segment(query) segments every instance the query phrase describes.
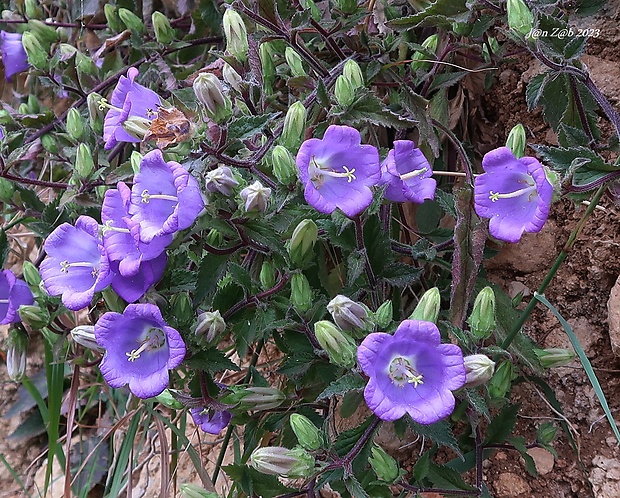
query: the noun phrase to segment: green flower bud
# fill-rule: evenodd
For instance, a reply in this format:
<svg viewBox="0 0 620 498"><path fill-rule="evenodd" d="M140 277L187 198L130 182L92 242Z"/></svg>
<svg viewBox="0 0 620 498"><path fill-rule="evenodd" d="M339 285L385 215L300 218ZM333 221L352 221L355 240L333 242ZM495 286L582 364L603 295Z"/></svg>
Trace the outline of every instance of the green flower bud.
<svg viewBox="0 0 620 498"><path fill-rule="evenodd" d="M6 345L6 366L8 375L11 380L17 382L21 380L25 374L26 368L26 359L28 344L28 336L24 333L17 329L14 328L10 330Z"/></svg>
<svg viewBox="0 0 620 498"><path fill-rule="evenodd" d="M392 301L389 300L382 303L374 314L376 325L381 329L386 329L391 323L393 319L393 306Z"/></svg>
<svg viewBox="0 0 620 498"><path fill-rule="evenodd" d="M280 143L290 151L296 153L303 139L305 131L307 112L304 106L301 102L294 102L289 108L284 120L283 132L280 138Z"/></svg>
<svg viewBox="0 0 620 498"><path fill-rule="evenodd" d="M298 447L292 449L277 447L267 447L257 448L250 456L249 463L254 469L264 474L274 475L292 478L306 478L311 476L314 472L314 468L315 464L314 457L302 448Z"/></svg>
<svg viewBox="0 0 620 498"><path fill-rule="evenodd" d="M374 443L371 451L371 455L369 459L369 463L379 479L388 483L394 483L400 476L400 470L398 464L395 459L385 452L381 447Z"/></svg>
<svg viewBox="0 0 620 498"><path fill-rule="evenodd" d="M75 55L78 51L75 47L67 43L60 43L58 49L60 56L61 60L64 61L69 59Z"/></svg>
<svg viewBox="0 0 620 498"><path fill-rule="evenodd" d="M349 79L342 75L337 78L334 89L334 94L339 105L346 107L352 104L355 98L355 90Z"/></svg>
<svg viewBox="0 0 620 498"><path fill-rule="evenodd" d="M35 287L39 285L42 280L39 272L35 265L29 261L25 260L22 265L22 272L24 280L31 286Z"/></svg>
<svg viewBox="0 0 620 498"><path fill-rule="evenodd" d="M534 25L534 19L533 15L523 0L508 0L506 5L508 21L508 24L511 29L519 34L525 36L529 34Z"/></svg>
<svg viewBox="0 0 620 498"><path fill-rule="evenodd" d="M134 175L139 173L140 169L140 164L144 155L141 154L137 151L133 151L130 157L130 161Z"/></svg>
<svg viewBox="0 0 620 498"><path fill-rule="evenodd" d="M24 9L27 19L39 19L43 17L43 11L40 6L38 0L25 0L24 5Z"/></svg>
<svg viewBox="0 0 620 498"><path fill-rule="evenodd" d="M215 247L217 247L221 245L223 241L223 235L219 231L215 229L211 229L207 235L207 243Z"/></svg>
<svg viewBox="0 0 620 498"><path fill-rule="evenodd" d="M261 284L261 289L266 290L272 288L275 284L275 274L273 266L270 261L264 261L261 267L261 270L259 276L259 280Z"/></svg>
<svg viewBox="0 0 620 498"><path fill-rule="evenodd" d="M492 377L494 372L495 364L492 360L485 355L481 354L477 354L464 357L464 362L466 373L466 381L464 387L469 388L476 387L489 381Z"/></svg>
<svg viewBox="0 0 620 498"><path fill-rule="evenodd" d="M337 8L341 11L346 14L351 14L355 12L358 6L358 0L335 0L335 4Z"/></svg>
<svg viewBox="0 0 620 498"><path fill-rule="evenodd" d="M566 365L572 362L576 355L573 351L561 348L553 348L541 349L535 348L534 352L538 358L543 368L552 368Z"/></svg>
<svg viewBox="0 0 620 498"><path fill-rule="evenodd" d="M232 88L240 94L242 93L242 89L241 84L244 82L240 74L231 66L227 63L225 63L222 72L222 76L225 82Z"/></svg>
<svg viewBox="0 0 620 498"><path fill-rule="evenodd" d="M266 92L270 94L273 85L275 81L276 71L273 59L274 52L270 42L263 42L259 47L259 56L261 63L262 69L263 85Z"/></svg>
<svg viewBox="0 0 620 498"><path fill-rule="evenodd" d="M526 134L525 129L522 124L518 124L513 127L509 134L506 142L506 146L510 149L517 159L524 157L525 153L526 141Z"/></svg>
<svg viewBox="0 0 620 498"><path fill-rule="evenodd" d="M94 169L94 163L92 155L89 146L84 143L80 143L77 148L76 156L76 160L74 168L75 173L81 178L86 179L93 173Z"/></svg>
<svg viewBox="0 0 620 498"><path fill-rule="evenodd" d="M187 323L191 322L194 316L194 312L192 307L192 303L190 297L185 293L180 293L173 296L171 300L173 316L175 317L178 323Z"/></svg>
<svg viewBox="0 0 620 498"><path fill-rule="evenodd" d="M436 323L440 312L441 299L439 290L437 287L433 287L425 292L411 315L409 316L408 320L415 320L426 321Z"/></svg>
<svg viewBox="0 0 620 498"><path fill-rule="evenodd" d="M429 70L433 63L427 62L421 62L424 60L428 60L429 58L426 52L417 51L413 53L412 58L411 67L413 71L422 70ZM422 46L429 52L434 54L436 53L439 39L437 34L433 34L427 38L422 42Z"/></svg>
<svg viewBox="0 0 620 498"><path fill-rule="evenodd" d="M76 70L82 75L96 76L98 69L92 58L78 51L76 54Z"/></svg>
<svg viewBox="0 0 620 498"><path fill-rule="evenodd" d="M30 65L38 69L48 69L49 63L49 55L33 32L27 31L22 36L22 44L27 55Z"/></svg>
<svg viewBox="0 0 620 498"><path fill-rule="evenodd" d="M485 287L479 293L475 300L472 312L467 321L470 326L471 334L477 339L487 339L496 328L495 313L495 298L494 293L491 287Z"/></svg>
<svg viewBox="0 0 620 498"><path fill-rule="evenodd" d="M87 105L89 113L89 122L91 127L96 134L101 134L103 131L103 119L99 107L102 96L94 92L87 95Z"/></svg>
<svg viewBox="0 0 620 498"><path fill-rule="evenodd" d="M319 343L329 356L330 362L345 368L352 368L355 364L357 347L353 339L346 334L329 321L320 321L315 323L314 330L316 338Z"/></svg>
<svg viewBox="0 0 620 498"><path fill-rule="evenodd" d="M180 493L182 498L219 498L219 495L217 493L208 491L201 487L197 485L189 483L184 483L180 485Z"/></svg>
<svg viewBox="0 0 620 498"><path fill-rule="evenodd" d="M78 140L82 136L84 129L84 124L80 112L75 108L71 108L68 112L66 120L66 128L67 132L74 140Z"/></svg>
<svg viewBox="0 0 620 498"><path fill-rule="evenodd" d="M70 334L74 342L75 342L85 348L100 352L106 351L97 343L94 331L94 326L83 325L73 328L70 333Z"/></svg>
<svg viewBox="0 0 620 498"><path fill-rule="evenodd" d="M39 330L48 325L50 321L50 315L47 310L36 305L21 305L18 311L21 320L33 330Z"/></svg>
<svg viewBox="0 0 620 498"><path fill-rule="evenodd" d="M549 422L545 422L540 425L537 430L536 435L536 440L543 444L550 444L554 440L557 433L558 429L553 423Z"/></svg>
<svg viewBox="0 0 620 498"><path fill-rule="evenodd" d="M120 32L125 29L115 6L107 2L104 6L104 12L106 19L108 25L111 30L115 32Z"/></svg>
<svg viewBox="0 0 620 498"><path fill-rule="evenodd" d="M53 43L57 42L59 37L56 29L51 26L47 25L41 21L34 19L29 19L28 23L28 27L31 32L35 35L42 45L49 47Z"/></svg>
<svg viewBox="0 0 620 498"><path fill-rule="evenodd" d="M247 34L247 30L244 22L240 15L235 10L228 8L223 15L223 28L226 40L226 51L240 61L245 61L247 58L249 48Z"/></svg>
<svg viewBox="0 0 620 498"><path fill-rule="evenodd" d="M10 181L4 178L0 178L0 200L6 203L11 201L15 188L14 184Z"/></svg>
<svg viewBox="0 0 620 498"><path fill-rule="evenodd" d="M195 334L198 336L204 336L207 342L210 343L215 340L218 336L226 330L226 324L218 309L213 312L203 312L198 317L198 323L195 329Z"/></svg>
<svg viewBox="0 0 620 498"><path fill-rule="evenodd" d="M165 15L161 12L155 11L152 15L152 22L155 35L156 39L160 44L167 45L173 42L175 34L174 30L171 26L169 21Z"/></svg>
<svg viewBox="0 0 620 498"><path fill-rule="evenodd" d="M314 253L313 249L318 237L318 228L315 222L310 219L305 219L300 222L295 229L288 245L288 251L292 262L297 266L302 267L313 257Z"/></svg>
<svg viewBox="0 0 620 498"><path fill-rule="evenodd" d="M337 295L327 304L327 308L337 326L343 330L364 329L368 323L368 311L362 304L358 303L343 295Z"/></svg>
<svg viewBox="0 0 620 498"><path fill-rule="evenodd" d="M311 420L304 416L303 415L294 413L290 415L290 425L298 440L300 445L305 449L311 451L318 450L322 445L322 440L320 431Z"/></svg>
<svg viewBox="0 0 620 498"><path fill-rule="evenodd" d="M221 401L227 404L238 404L238 407L243 410L258 411L270 410L279 407L286 399L285 394L276 388L266 387L244 387L233 386L228 388L233 392L225 396Z"/></svg>
<svg viewBox="0 0 620 498"><path fill-rule="evenodd" d="M276 145L273 150L272 153L273 173L280 183L285 185L289 185L295 182L297 178L297 167L294 159L288 150L281 145Z"/></svg>
<svg viewBox="0 0 620 498"><path fill-rule="evenodd" d="M287 46L285 50L285 58L288 65L291 71L292 76L299 77L306 76L307 74L303 66L303 62L301 58L297 52L291 47Z"/></svg>
<svg viewBox="0 0 620 498"><path fill-rule="evenodd" d="M136 116L129 116L122 124L124 130L131 135L139 140L143 140L151 125L151 120L142 117Z"/></svg>
<svg viewBox="0 0 620 498"><path fill-rule="evenodd" d="M511 362L507 360L505 360L497 367L495 372L488 385L489 393L492 398L499 399L505 397L508 392L509 392L514 373L514 368Z"/></svg>
<svg viewBox="0 0 620 498"><path fill-rule="evenodd" d="M309 283L306 277L301 273L295 273L291 279L291 301L295 308L301 313L308 311L312 306L312 291Z"/></svg>
<svg viewBox="0 0 620 498"><path fill-rule="evenodd" d="M156 400L163 405L171 409L177 410L181 410L185 408L185 406L173 396L169 389L165 389L162 393L155 397Z"/></svg>
<svg viewBox="0 0 620 498"><path fill-rule="evenodd" d="M0 109L0 125L10 125L15 123L15 121L12 116L11 113L4 109Z"/></svg>
<svg viewBox="0 0 620 498"><path fill-rule="evenodd" d="M58 153L60 149L59 149L57 141L55 137L50 134L46 134L41 137L41 144L45 150L54 153Z"/></svg>
<svg viewBox="0 0 620 498"><path fill-rule="evenodd" d="M358 63L351 59L346 62L343 68L343 75L351 84L354 90L356 90L365 86L364 79L361 69Z"/></svg>
<svg viewBox="0 0 620 498"><path fill-rule="evenodd" d="M139 17L129 10L125 8L118 8L118 15L120 19L125 25L127 28L140 34L144 34L145 28L143 21Z"/></svg>
<svg viewBox="0 0 620 498"><path fill-rule="evenodd" d="M198 75L193 83L193 88L197 98L203 105L206 113L208 117L217 123L221 123L227 120L232 113L232 105L230 100L225 94L220 80L212 73L203 72Z"/></svg>

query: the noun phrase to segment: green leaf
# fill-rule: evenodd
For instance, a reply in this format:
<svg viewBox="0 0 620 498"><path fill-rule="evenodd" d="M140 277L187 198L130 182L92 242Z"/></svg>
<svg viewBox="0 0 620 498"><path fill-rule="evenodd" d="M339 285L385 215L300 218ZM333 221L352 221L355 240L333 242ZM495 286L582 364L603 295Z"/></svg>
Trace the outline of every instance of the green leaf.
<svg viewBox="0 0 620 498"><path fill-rule="evenodd" d="M420 135L419 139L420 143L426 144L431 148L432 152L435 157L439 157L439 143L429 108L429 101L416 93L407 85L403 83L403 90L400 91L399 96L400 103L403 107L412 117L417 123L417 127Z"/></svg>
<svg viewBox="0 0 620 498"><path fill-rule="evenodd" d="M547 82L550 77L550 73L546 72L535 76L531 79L526 89L526 102L528 106L529 111L533 110L538 104L540 99L542 98L544 89Z"/></svg>
<svg viewBox="0 0 620 498"><path fill-rule="evenodd" d="M276 476L263 474L249 467L241 465L229 465L222 468L226 473L234 482L239 484L247 496L261 496L264 498L273 498L279 495L295 491L283 485Z"/></svg>
<svg viewBox="0 0 620 498"><path fill-rule="evenodd" d="M356 250L351 252L347 258L347 286L352 286L357 280L364 272L366 261L366 250Z"/></svg>
<svg viewBox="0 0 620 498"><path fill-rule="evenodd" d="M564 174L568 174L585 165L590 169L609 172L618 170L618 168L608 164L599 156L589 148L580 146L567 148L561 147L555 147L540 145L533 145L534 150L540 155L545 163L554 170Z"/></svg>
<svg viewBox="0 0 620 498"><path fill-rule="evenodd" d="M430 26L451 28L454 22L466 22L469 17L470 11L466 4L466 0L437 0L424 10L413 15L392 20L387 24L394 28L413 28L421 26Z"/></svg>
<svg viewBox="0 0 620 498"><path fill-rule="evenodd" d="M452 489L472 491L475 492L477 488L475 488L464 481L460 473L447 466L434 464L431 460L429 463L428 473L426 477L435 487L446 489Z"/></svg>
<svg viewBox="0 0 620 498"><path fill-rule="evenodd" d="M538 474L535 463L532 457L528 454L526 445L526 441L524 437L520 436L516 437L508 438L508 442L512 445L518 450L525 462L526 471L533 477L537 479Z"/></svg>
<svg viewBox="0 0 620 498"><path fill-rule="evenodd" d="M491 422L488 426L486 432L486 437L483 444L500 444L505 442L512 432L516 423L516 417L521 406L520 404L507 405Z"/></svg>
<svg viewBox="0 0 620 498"><path fill-rule="evenodd" d="M239 265L235 263L229 263L228 268L228 273L232 278L234 282L242 287L247 291L251 291L253 284L252 278L248 270Z"/></svg>
<svg viewBox="0 0 620 498"><path fill-rule="evenodd" d="M352 497L359 498L371 498L354 476L351 475L343 481L347 490L348 490Z"/></svg>
<svg viewBox="0 0 620 498"><path fill-rule="evenodd" d="M9 250L8 238L4 229L0 229L0 261L2 268L5 265Z"/></svg>
<svg viewBox="0 0 620 498"><path fill-rule="evenodd" d="M194 299L194 307L203 306L209 306L217 289L217 285L226 270L228 261L228 257L224 255L207 254L202 260L196 278L196 287Z"/></svg>
<svg viewBox="0 0 620 498"><path fill-rule="evenodd" d="M207 372L212 373L225 370L240 371L238 366L225 356L225 354L216 348L209 348L191 356L185 360L185 364L190 368Z"/></svg>
<svg viewBox="0 0 620 498"><path fill-rule="evenodd" d="M350 372L332 383L322 392L317 397L317 402L334 396L340 396L352 391L360 391L365 387L366 383L362 377L358 373Z"/></svg>
<svg viewBox="0 0 620 498"><path fill-rule="evenodd" d="M414 432L419 435L432 440L432 441L441 446L445 446L451 448L459 457L463 457L457 441L452 432L449 422L445 420L442 420L430 425L425 425L419 424L412 420L407 414L406 418L409 425Z"/></svg>
<svg viewBox="0 0 620 498"><path fill-rule="evenodd" d="M241 140L249 138L262 131L268 123L272 122L279 113L271 113L255 116L243 116L231 120L228 126L228 137L232 139L235 138Z"/></svg>
<svg viewBox="0 0 620 498"><path fill-rule="evenodd" d="M423 269L412 266L405 263L393 262L388 265L383 271L380 276L383 280L392 286L400 288L410 285L419 280L419 278L423 271Z"/></svg>
<svg viewBox="0 0 620 498"><path fill-rule="evenodd" d="M486 402L484 398L477 390L473 389L465 389L465 393L468 401L470 405L474 408L476 412L484 416L488 420L490 420L490 414Z"/></svg>
<svg viewBox="0 0 620 498"><path fill-rule="evenodd" d="M370 123L379 126L392 127L398 129L410 128L417 122L409 117L402 116L390 110L382 101L372 94L367 92L354 101L345 111L329 113L333 116L339 118L341 122L355 126L363 126Z"/></svg>

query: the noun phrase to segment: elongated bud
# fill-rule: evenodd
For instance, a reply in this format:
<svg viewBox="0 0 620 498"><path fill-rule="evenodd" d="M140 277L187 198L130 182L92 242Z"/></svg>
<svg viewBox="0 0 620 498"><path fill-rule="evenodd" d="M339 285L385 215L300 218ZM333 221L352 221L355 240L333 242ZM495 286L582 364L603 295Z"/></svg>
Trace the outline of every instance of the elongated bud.
<svg viewBox="0 0 620 498"><path fill-rule="evenodd" d="M54 154L57 154L59 151L58 143L55 137L50 134L45 134L41 139L41 144L45 150Z"/></svg>
<svg viewBox="0 0 620 498"><path fill-rule="evenodd" d="M135 176L140 170L140 164L144 156L137 151L133 151L130 157L130 163Z"/></svg>
<svg viewBox="0 0 620 498"><path fill-rule="evenodd" d="M240 61L245 61L247 58L249 48L247 34L247 30L244 22L240 15L234 10L229 8L224 12L223 19L223 28L226 40L226 51Z"/></svg>
<svg viewBox="0 0 620 498"><path fill-rule="evenodd" d="M526 134L525 129L522 124L518 124L513 127L509 134L506 142L506 146L513 152L514 156L518 159L524 157L525 153L526 141Z"/></svg>
<svg viewBox="0 0 620 498"><path fill-rule="evenodd" d="M495 372L488 385L490 396L495 399L499 399L504 397L510 391L514 368L511 362L506 360L499 364Z"/></svg>
<svg viewBox="0 0 620 498"><path fill-rule="evenodd" d="M540 425L537 430L536 435L536 440L543 444L550 444L554 440L557 433L558 429L553 423L549 422L545 422Z"/></svg>
<svg viewBox="0 0 620 498"><path fill-rule="evenodd" d="M297 77L308 75L307 74L303 66L303 62L301 58L297 52L291 47L287 46L285 49L285 58L288 65L291 71L292 76Z"/></svg>
<svg viewBox="0 0 620 498"><path fill-rule="evenodd" d="M217 123L221 123L228 119L232 112L232 105L230 99L224 94L224 90L219 79L213 73L202 72L196 78L193 83L193 88L197 98L204 106L205 111L208 117Z"/></svg>
<svg viewBox="0 0 620 498"><path fill-rule="evenodd" d="M433 63L427 62L422 62L422 60L428 60L429 58L428 54L424 52L420 51L413 52L412 58L411 67L413 71L420 70L425 70L430 69ZM427 38L422 42L422 47L426 49L430 53L435 54L437 50L438 44L439 39L437 34L433 34Z"/></svg>
<svg viewBox="0 0 620 498"><path fill-rule="evenodd" d="M180 485L180 493L182 498L219 498L219 495L217 493L208 491L201 487L195 484L188 483L184 483Z"/></svg>
<svg viewBox="0 0 620 498"><path fill-rule="evenodd" d="M118 14L116 7L110 3L106 3L104 6L104 12L108 26L112 31L117 32L123 31L125 28Z"/></svg>
<svg viewBox="0 0 620 498"><path fill-rule="evenodd" d="M88 75L93 76L97 74L98 69L91 57L85 55L78 51L76 54L76 68L79 74L84 74Z"/></svg>
<svg viewBox="0 0 620 498"><path fill-rule="evenodd" d="M57 42L59 37L57 32L55 28L46 24L39 20L33 19L29 19L28 23L28 27L30 31L34 34L44 47L46 46L49 47L53 43Z"/></svg>
<svg viewBox="0 0 620 498"><path fill-rule="evenodd" d="M218 336L226 330L226 324L218 309L212 312L203 312L198 317L198 323L195 330L195 335L204 337L207 342L210 343L214 341Z"/></svg>
<svg viewBox="0 0 620 498"><path fill-rule="evenodd" d="M43 11L40 6L38 0L25 0L23 3L26 16L29 20L35 19L39 19L43 17Z"/></svg>
<svg viewBox="0 0 620 498"><path fill-rule="evenodd" d="M256 470L264 474L274 475L292 478L305 478L309 477L313 474L315 464L314 457L302 448L298 447L292 449L277 447L266 447L258 448L250 455L249 464Z"/></svg>
<svg viewBox="0 0 620 498"><path fill-rule="evenodd" d="M467 321L470 326L471 334L478 339L487 339L496 328L495 315L495 298L494 293L491 287L485 287L479 293L475 300L472 312Z"/></svg>
<svg viewBox="0 0 620 498"><path fill-rule="evenodd" d="M103 119L101 113L99 109L99 103L101 102L102 96L96 93L89 93L87 99L87 105L89 113L89 122L91 127L96 134L101 134L103 130Z"/></svg>
<svg viewBox="0 0 620 498"><path fill-rule="evenodd" d="M261 267L261 270L259 276L259 280L261 284L261 289L266 290L272 288L275 284L275 274L273 266L270 261L264 261Z"/></svg>
<svg viewBox="0 0 620 498"><path fill-rule="evenodd" d="M315 323L314 329L317 340L321 346L329 356L330 362L345 368L351 368L355 365L355 361L357 348L355 343L352 338L342 331L329 321L320 321Z"/></svg>
<svg viewBox="0 0 620 498"><path fill-rule="evenodd" d="M34 33L28 31L22 34L22 43L25 51L28 57L28 61L30 65L38 69L47 69L49 65L49 55L40 42Z"/></svg>
<svg viewBox="0 0 620 498"><path fill-rule="evenodd" d="M388 483L394 483L400 476L400 472L398 464L395 459L388 454L378 445L374 444L371 450L371 455L369 459L369 463L379 479Z"/></svg>
<svg viewBox="0 0 620 498"><path fill-rule="evenodd" d="M271 195L271 189L262 185L260 181L255 181L253 184L243 189L239 194L245 203L244 206L246 212L254 211L263 212L267 209L268 200Z"/></svg>
<svg viewBox="0 0 620 498"><path fill-rule="evenodd" d="M78 344L85 348L100 352L104 352L104 348L103 348L97 343L94 330L94 326L81 325L72 329L70 334L73 340Z"/></svg>
<svg viewBox="0 0 620 498"><path fill-rule="evenodd" d="M439 290L437 287L433 287L425 292L413 312L408 319L411 320L415 320L426 321L436 323L439 315L441 303L441 298Z"/></svg>
<svg viewBox="0 0 620 498"><path fill-rule="evenodd" d="M314 254L313 249L318 237L318 228L315 222L310 219L305 219L300 222L295 229L291 237L288 249L291 260L296 266L301 267L311 259Z"/></svg>
<svg viewBox="0 0 620 498"><path fill-rule="evenodd" d="M33 330L39 330L48 325L50 321L50 315L47 310L36 305L21 305L18 311L21 320Z"/></svg>
<svg viewBox="0 0 620 498"><path fill-rule="evenodd" d="M349 79L342 75L337 78L334 89L334 94L339 105L346 107L353 103L355 96L355 90Z"/></svg>
<svg viewBox="0 0 620 498"><path fill-rule="evenodd" d="M207 235L207 243L213 246L217 247L221 245L223 241L223 236L221 232L215 229L211 229Z"/></svg>
<svg viewBox="0 0 620 498"><path fill-rule="evenodd" d="M261 411L274 409L281 405L286 399L285 394L276 388L266 387L240 387L234 386L229 389L233 392L225 396L222 401L227 404L238 404L240 409L252 411Z"/></svg>
<svg viewBox="0 0 620 498"><path fill-rule="evenodd" d="M74 140L78 140L82 136L84 129L84 124L80 112L75 108L71 108L68 112L66 122L66 126L67 132Z"/></svg>
<svg viewBox="0 0 620 498"><path fill-rule="evenodd" d="M538 358L543 368L552 368L566 365L572 362L577 355L571 350L560 348L553 348L541 349L535 348L534 352Z"/></svg>
<svg viewBox="0 0 620 498"><path fill-rule="evenodd" d="M240 94L242 93L241 83L242 85L243 81L241 75L231 66L227 63L225 63L222 72L222 76L225 82L232 88Z"/></svg>
<svg viewBox="0 0 620 498"><path fill-rule="evenodd" d="M205 176L205 185L208 190L212 192L218 192L226 196L230 196L233 192L233 188L239 185L239 182L235 179L231 170L228 166L221 166L209 172Z"/></svg>
<svg viewBox="0 0 620 498"><path fill-rule="evenodd" d="M273 85L275 81L276 71L273 59L274 52L270 42L263 42L259 47L259 56L261 63L262 69L263 85L266 92L270 94Z"/></svg>
<svg viewBox="0 0 620 498"><path fill-rule="evenodd" d="M139 140L143 140L151 125L151 120L142 117L136 116L129 116L122 124L123 129L128 133Z"/></svg>
<svg viewBox="0 0 620 498"><path fill-rule="evenodd" d="M464 362L466 373L466 381L464 387L469 388L476 387L489 381L492 377L494 372L495 364L492 360L485 355L481 354L477 354L464 357Z"/></svg>
<svg viewBox="0 0 620 498"><path fill-rule="evenodd" d="M365 86L364 79L361 69L359 65L356 61L352 60L348 60L345 64L343 68L343 76L348 79L354 91L360 88Z"/></svg>
<svg viewBox="0 0 620 498"><path fill-rule="evenodd" d="M273 150L272 153L273 173L280 183L287 185L295 182L297 178L297 168L294 159L289 151L281 145L276 145Z"/></svg>
<svg viewBox="0 0 620 498"><path fill-rule="evenodd" d="M87 178L91 175L94 170L94 163L91 151L88 145L84 143L79 143L76 154L76 160L74 169L77 175L81 178Z"/></svg>
<svg viewBox="0 0 620 498"><path fill-rule="evenodd" d="M167 45L171 43L174 39L174 30L171 26L169 21L165 15L161 12L155 11L152 15L152 22L155 35L157 41L163 45Z"/></svg>
<svg viewBox="0 0 620 498"><path fill-rule="evenodd" d="M290 107L285 116L283 130L282 134L280 138L280 143L290 151L296 153L302 141L305 131L307 111L301 102L295 102Z"/></svg>
<svg viewBox="0 0 620 498"><path fill-rule="evenodd" d="M171 300L173 315L176 319L178 323L190 323L194 317L194 313L191 300L187 293L181 293L173 296Z"/></svg>
<svg viewBox="0 0 620 498"><path fill-rule="evenodd" d="M13 381L20 381L25 374L26 368L26 360L28 344L28 338L26 334L17 329L13 328L10 332L7 340L6 363L7 371L9 378Z"/></svg>
<svg viewBox="0 0 620 498"><path fill-rule="evenodd" d="M322 444L322 440L320 431L311 420L304 416L303 415L294 413L290 417L290 425L298 440L300 445L305 449L311 451L318 450Z"/></svg>
<svg viewBox="0 0 620 498"><path fill-rule="evenodd" d="M337 295L328 303L327 308L335 323L343 330L352 330L355 328L362 329L366 326L368 319L368 314L366 308L360 304L343 295Z"/></svg>
<svg viewBox="0 0 620 498"><path fill-rule="evenodd" d="M125 8L118 8L118 15L120 19L125 25L130 30L138 32L139 34L143 34L145 31L145 27L143 21L131 11Z"/></svg>
<svg viewBox="0 0 620 498"><path fill-rule="evenodd" d="M309 283L306 277L301 273L295 273L291 279L291 301L296 309L303 314L312 307L312 291Z"/></svg>
<svg viewBox="0 0 620 498"><path fill-rule="evenodd" d="M169 389L165 389L162 393L155 397L156 400L163 405L171 409L180 410L185 408L185 406L173 396Z"/></svg>
<svg viewBox="0 0 620 498"><path fill-rule="evenodd" d="M509 28L524 36L528 35L534 26L534 18L532 13L523 0L508 0L506 5L508 22Z"/></svg>
<svg viewBox="0 0 620 498"><path fill-rule="evenodd" d="M392 301L386 301L382 303L374 314L375 321L377 325L380 329L384 329L388 327L391 323L393 319L393 306Z"/></svg>

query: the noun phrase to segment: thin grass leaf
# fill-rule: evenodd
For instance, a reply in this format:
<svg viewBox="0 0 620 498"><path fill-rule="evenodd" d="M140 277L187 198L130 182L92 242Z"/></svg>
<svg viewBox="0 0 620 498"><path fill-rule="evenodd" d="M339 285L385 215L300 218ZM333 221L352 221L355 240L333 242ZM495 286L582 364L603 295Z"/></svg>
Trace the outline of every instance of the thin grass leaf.
<svg viewBox="0 0 620 498"><path fill-rule="evenodd" d="M118 496L124 484L125 472L128 466L132 448L135 441L136 436L141 417L137 413L131 418L126 435L122 442L121 447L116 459L116 464L111 474L112 476L112 481L109 488L109 492L105 495L110 498Z"/></svg>
<svg viewBox="0 0 620 498"><path fill-rule="evenodd" d="M5 457L4 454L0 454L0 462L6 467L8 471L14 479L16 483L20 486L25 496L29 496L26 488L21 480L19 476L16 472L8 462Z"/></svg>

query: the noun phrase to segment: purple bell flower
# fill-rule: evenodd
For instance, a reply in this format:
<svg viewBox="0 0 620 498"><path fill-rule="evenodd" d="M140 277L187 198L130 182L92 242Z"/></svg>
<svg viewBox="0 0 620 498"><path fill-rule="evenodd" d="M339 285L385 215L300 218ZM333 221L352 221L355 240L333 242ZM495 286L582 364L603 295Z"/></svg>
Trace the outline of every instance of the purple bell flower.
<svg viewBox="0 0 620 498"><path fill-rule="evenodd" d="M111 149L119 142L138 142L142 141L126 131L123 125L129 118L134 118L148 122L152 121L157 115L158 109L161 105L161 100L158 94L134 81L139 73L138 69L131 67L127 72L127 77L121 76L117 85L112 94L110 104L104 101L100 102L100 109L109 108L104 120L104 131L103 136L105 143L105 149Z"/></svg>
<svg viewBox="0 0 620 498"><path fill-rule="evenodd" d="M211 434L216 435L220 433L222 429L226 427L232 418L232 413L226 410L220 411L209 410L202 407L190 409L190 413L195 424L200 427L202 431Z"/></svg>
<svg viewBox="0 0 620 498"><path fill-rule="evenodd" d="M154 259L141 262L136 273L130 276L125 276L120 273L118 262L110 262L112 270L115 274L111 284L113 290L128 303L132 303L138 300L146 293L149 288L160 280L165 270L167 262L167 253L163 253Z"/></svg>
<svg viewBox="0 0 620 498"><path fill-rule="evenodd" d="M18 322L22 321L18 313L20 305L31 305L35 302L33 296L26 282L16 278L14 274L9 270L0 271L0 325Z"/></svg>
<svg viewBox="0 0 620 498"><path fill-rule="evenodd" d="M4 31L0 31L0 50L2 55L2 59L5 69L5 77L7 81L11 79L12 75L29 69L28 58L22 43L22 35L18 33L11 33Z"/></svg>
<svg viewBox="0 0 620 498"><path fill-rule="evenodd" d="M407 140L394 141L394 148L390 150L387 157L381 165L381 184L387 185L384 195L387 200L398 202L404 202L423 203L425 199L433 199L436 187L436 180L432 178L432 167L420 149L416 148L414 142Z"/></svg>
<svg viewBox="0 0 620 498"><path fill-rule="evenodd" d="M98 224L95 220L87 216L80 216L77 220L75 226L64 223L54 230L48 237L44 245L47 256L40 265L40 273L47 291L52 296L61 295L62 302L68 309L76 311L89 305L95 292L102 290L109 285L113 277L109 264L106 251L102 244Z"/></svg>
<svg viewBox="0 0 620 498"><path fill-rule="evenodd" d="M160 310L153 304L129 304L123 314L107 311L95 325L95 336L98 344L106 350L100 366L100 370L105 380L111 387L118 388L128 385L131 392L139 398L149 398L159 395L168 387L169 381L168 370L178 367L185 357L186 347L179 333L164 322Z"/></svg>
<svg viewBox="0 0 620 498"><path fill-rule="evenodd" d="M372 201L373 195L369 187L378 183L381 176L378 151L373 145L361 145L360 133L355 129L348 126L333 125L328 127L322 140L315 138L307 140L302 144L296 158L300 179L305 186L304 195L307 202L321 213L329 214L339 207L348 217L354 217L366 209Z"/></svg>
<svg viewBox="0 0 620 498"><path fill-rule="evenodd" d="M155 149L144 156L140 164L140 172L135 175L129 210L132 222L139 224L140 242L149 243L156 237L160 237L190 227L204 207L204 201L197 180L179 163L173 161L165 162L161 150Z"/></svg>
<svg viewBox="0 0 620 498"><path fill-rule="evenodd" d="M408 413L414 421L426 425L434 423L446 417L454 411L455 401L452 391L460 388L465 384L466 376L462 352L458 346L451 344L440 344L440 332L434 323L415 320L404 320L392 335L385 333L371 333L363 341L358 349L357 355L360 366L370 379L364 391L365 400L370 409L382 420L393 421Z"/></svg>
<svg viewBox="0 0 620 498"><path fill-rule="evenodd" d="M524 232L539 232L547 220L553 195L553 187L546 177L545 169L537 159L528 156L517 159L508 147L501 147L487 153L483 158L482 165L485 173L477 177L474 182L475 208L477 214L484 218L490 218L489 231L497 239L509 242L517 242Z"/></svg>

